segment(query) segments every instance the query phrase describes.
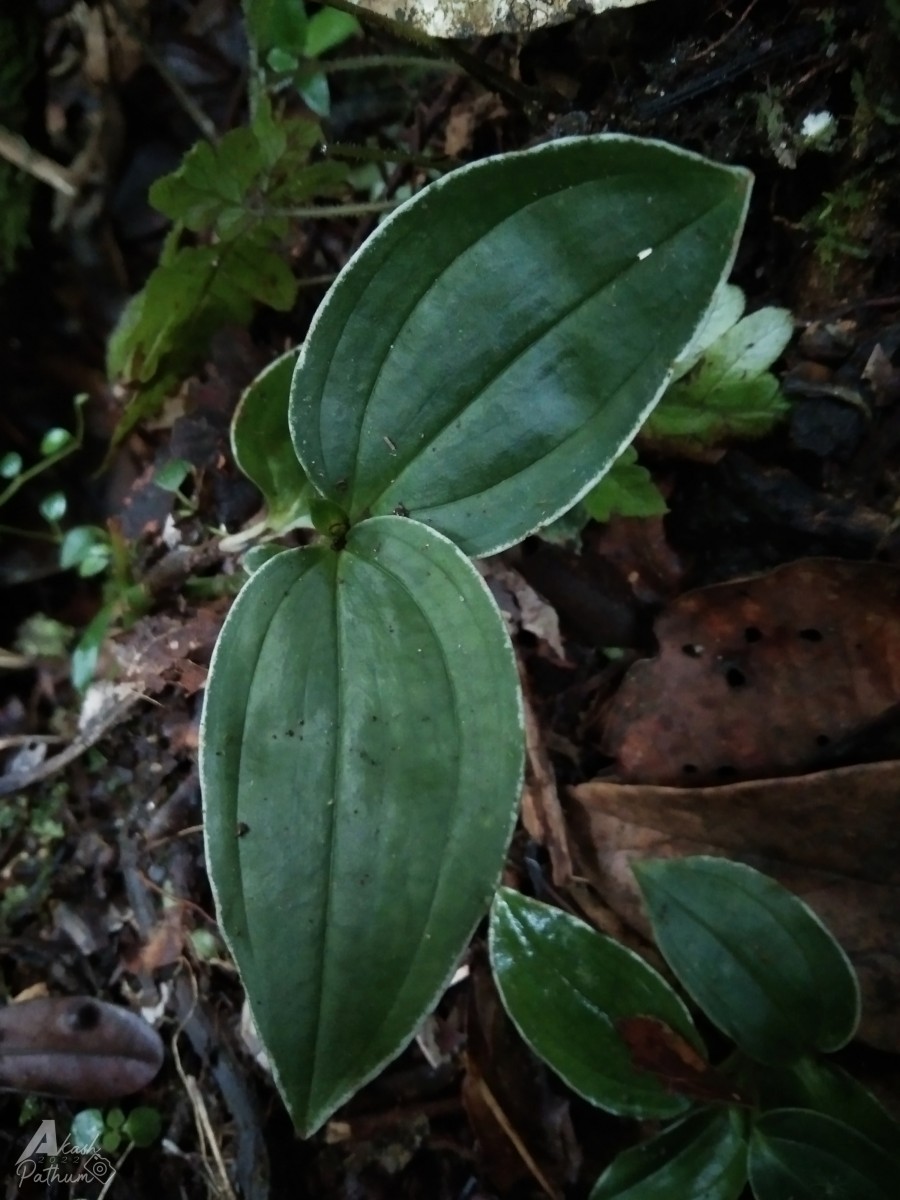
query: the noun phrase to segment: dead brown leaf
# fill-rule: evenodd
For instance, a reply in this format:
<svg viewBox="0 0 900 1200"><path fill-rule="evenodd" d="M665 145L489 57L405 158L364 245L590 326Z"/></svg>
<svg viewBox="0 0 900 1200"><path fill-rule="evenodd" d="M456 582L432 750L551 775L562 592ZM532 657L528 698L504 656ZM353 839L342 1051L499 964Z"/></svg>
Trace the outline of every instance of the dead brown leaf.
<svg viewBox="0 0 900 1200"><path fill-rule="evenodd" d="M633 783L702 785L814 769L838 742L853 736L893 706L900 695L900 570L883 564L809 559L788 564L769 573L700 589L677 598L657 621L658 656L633 664L606 714L603 749L617 760L619 777Z"/></svg>

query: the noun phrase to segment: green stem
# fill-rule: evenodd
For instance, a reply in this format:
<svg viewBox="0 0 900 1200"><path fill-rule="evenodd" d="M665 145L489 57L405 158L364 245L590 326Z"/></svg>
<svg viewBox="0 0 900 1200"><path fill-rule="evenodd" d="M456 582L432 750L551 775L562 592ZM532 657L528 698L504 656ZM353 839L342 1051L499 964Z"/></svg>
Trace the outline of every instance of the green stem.
<svg viewBox="0 0 900 1200"><path fill-rule="evenodd" d="M0 494L0 508L9 501L25 484L77 450L81 447L84 430L84 421L82 409L83 404L87 397L76 399L75 409L76 415L76 430L71 440L59 450L47 457L42 459L31 467L17 475Z"/></svg>
<svg viewBox="0 0 900 1200"><path fill-rule="evenodd" d="M387 68L414 69L418 68L437 71L458 72L460 68L455 61L428 56L402 55L365 55L356 57L321 61L319 65L325 73L360 71Z"/></svg>
<svg viewBox="0 0 900 1200"><path fill-rule="evenodd" d="M284 217L298 219L328 219L384 213L395 209L402 201L390 200L388 201L378 201L340 204L327 206L314 206L291 208L265 208L259 215L271 217Z"/></svg>

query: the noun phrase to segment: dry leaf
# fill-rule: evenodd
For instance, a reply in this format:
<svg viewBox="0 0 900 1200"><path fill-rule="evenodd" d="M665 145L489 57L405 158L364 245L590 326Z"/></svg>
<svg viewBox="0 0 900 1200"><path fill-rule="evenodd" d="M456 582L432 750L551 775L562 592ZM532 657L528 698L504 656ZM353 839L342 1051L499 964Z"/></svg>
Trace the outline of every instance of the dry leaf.
<svg viewBox="0 0 900 1200"><path fill-rule="evenodd" d="M161 1038L148 1023L128 1010L89 997L43 998L11 1004L0 1010L0 1087L67 1097L83 1101L103 1102L136 1092L151 1082L161 1067L164 1052Z"/></svg>
<svg viewBox="0 0 900 1200"><path fill-rule="evenodd" d="M606 713L603 749L617 761L619 777L633 783L699 785L813 769L843 740L853 736L895 705L900 695L900 570L883 564L810 559L792 563L763 575L700 589L677 598L656 622L659 655L633 664Z"/></svg>

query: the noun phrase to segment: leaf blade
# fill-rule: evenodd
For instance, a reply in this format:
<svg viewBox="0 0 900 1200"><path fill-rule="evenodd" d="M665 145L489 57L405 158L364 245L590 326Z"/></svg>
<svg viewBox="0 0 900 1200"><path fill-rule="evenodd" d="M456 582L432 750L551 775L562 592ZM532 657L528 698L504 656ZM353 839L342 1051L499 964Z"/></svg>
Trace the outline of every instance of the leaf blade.
<svg viewBox="0 0 900 1200"><path fill-rule="evenodd" d="M387 516L356 526L340 554L322 547L281 553L252 576L229 615L213 660L203 721L201 762L210 867L225 935L241 969L257 1025L275 1067L278 1084L298 1127L308 1135L350 1094L399 1052L442 989L488 900L512 829L521 775L522 737L517 675L503 623L477 572L447 540L415 522ZM474 651L464 662L450 652L465 635Z"/></svg>
<svg viewBox="0 0 900 1200"><path fill-rule="evenodd" d="M668 1091L648 1072L636 1069L614 1022L639 1013L659 1018L699 1049L703 1046L683 1004L664 980L635 954L576 919L504 887L495 898L492 909L489 944L492 966L503 1003L525 1040L571 1088L597 1106L620 1115L667 1117L684 1112L688 1102ZM552 993L552 1008L545 1000Z"/></svg>
<svg viewBox="0 0 900 1200"><path fill-rule="evenodd" d="M680 982L713 1023L753 1059L779 1066L795 1062L810 1050L834 1051L851 1039L859 1018L859 987L851 964L828 930L804 903L770 878L745 865L720 858L699 856L691 858L634 862L632 866L647 905L658 946Z"/></svg>
<svg viewBox="0 0 900 1200"><path fill-rule="evenodd" d="M291 425L298 456L314 486L333 501L347 504L351 520L399 507L446 533L470 554L484 554L512 544L566 510L603 474L659 397L676 356L693 333L731 260L747 201L749 177L657 143L606 135L571 139L463 168L433 185L391 215L343 271L318 312L300 358L292 387Z"/></svg>

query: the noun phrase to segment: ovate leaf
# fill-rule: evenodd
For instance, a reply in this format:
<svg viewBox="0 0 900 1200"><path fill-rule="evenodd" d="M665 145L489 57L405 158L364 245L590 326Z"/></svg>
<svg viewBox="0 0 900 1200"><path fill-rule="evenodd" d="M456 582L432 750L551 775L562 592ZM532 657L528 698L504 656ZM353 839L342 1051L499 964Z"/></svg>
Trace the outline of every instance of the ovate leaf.
<svg viewBox="0 0 900 1200"><path fill-rule="evenodd" d="M749 175L658 143L611 135L569 139L467 166L432 185L392 214L347 265L320 308L297 363L292 392L291 425L298 456L314 486L356 521L370 513L404 511L444 532L470 554L483 554L510 545L570 508L606 471L655 404L677 355L690 339L731 262L749 194Z"/></svg>
<svg viewBox="0 0 900 1200"><path fill-rule="evenodd" d="M262 492L267 505L269 525L276 530L286 528L309 512L309 490L307 480L293 450L288 431L288 406L291 378L299 350L294 348L278 358L260 373L244 392L232 421L231 440L235 460L242 471Z"/></svg>
<svg viewBox="0 0 900 1200"><path fill-rule="evenodd" d="M484 909L501 867L518 801L523 749L517 673L503 622L475 568L445 538L415 521L384 516L352 528L341 550L319 547L281 553L250 577L226 621L212 661L203 720L201 761L208 860L220 917L283 1096L300 1131L309 1134L347 1097L400 1050L437 998Z"/></svg>
<svg viewBox="0 0 900 1200"><path fill-rule="evenodd" d="M616 1114L643 1117L665 1117L684 1112L689 1102L665 1089L655 1076L634 1066L628 1049L616 1026L618 1020L639 1014L659 1019L701 1051L702 1044L683 1003L656 971L623 945L595 932L583 921L503 887L493 901L490 932L490 960L503 1003L526 1041L574 1090L594 1104Z"/></svg>
<svg viewBox="0 0 900 1200"><path fill-rule="evenodd" d="M781 1109L766 1113L757 1122L751 1138L748 1165L750 1180L756 1200L822 1200L826 1197L845 1200L896 1200L899 1179L897 1161L881 1151L877 1146L839 1120L818 1113L795 1109Z"/></svg>
<svg viewBox="0 0 900 1200"><path fill-rule="evenodd" d="M665 500L654 483L649 471L637 462L637 452L630 445L616 459L607 473L585 496L583 503L587 513L597 521L608 521L613 514L628 517L646 517L664 514L668 510Z"/></svg>
<svg viewBox="0 0 900 1200"><path fill-rule="evenodd" d="M658 946L678 979L709 1018L751 1058L778 1066L797 1061L809 1050L832 1051L844 1045L854 1034L859 1015L859 989L855 973L841 947L808 907L779 884L747 866L712 856L636 862L632 866L645 899Z"/></svg>
<svg viewBox="0 0 900 1200"><path fill-rule="evenodd" d="M590 1195L591 1200L738 1200L747 1178L747 1146L743 1131L743 1117L735 1110L712 1110L689 1115L660 1134L619 1155L599 1179Z"/></svg>

